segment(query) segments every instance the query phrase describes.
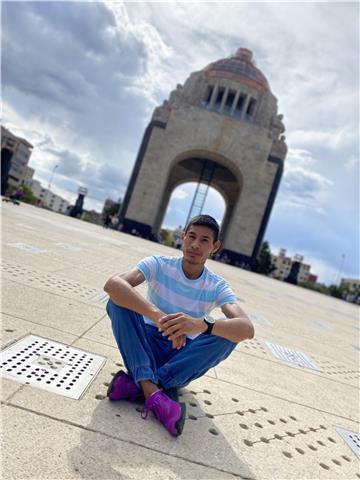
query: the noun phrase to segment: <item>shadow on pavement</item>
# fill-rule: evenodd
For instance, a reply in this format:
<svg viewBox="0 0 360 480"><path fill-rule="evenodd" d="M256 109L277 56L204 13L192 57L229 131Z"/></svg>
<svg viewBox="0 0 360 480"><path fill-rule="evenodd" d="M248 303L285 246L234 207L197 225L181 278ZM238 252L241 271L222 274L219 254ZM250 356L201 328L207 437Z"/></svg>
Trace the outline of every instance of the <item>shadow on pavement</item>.
<svg viewBox="0 0 360 480"><path fill-rule="evenodd" d="M140 410L142 405L123 401L111 402L103 398L94 411L91 422L81 433L81 443L68 453L70 463L81 478L92 478L100 480L140 478L173 479L214 479L239 478L254 479L255 475L250 471L248 466L238 458L237 454L217 426L214 418L202 410L195 395L206 394L206 390L197 392L182 388L179 401L187 403L187 417L183 433L179 438L172 438L162 425L151 414L146 421L141 418Z"/></svg>

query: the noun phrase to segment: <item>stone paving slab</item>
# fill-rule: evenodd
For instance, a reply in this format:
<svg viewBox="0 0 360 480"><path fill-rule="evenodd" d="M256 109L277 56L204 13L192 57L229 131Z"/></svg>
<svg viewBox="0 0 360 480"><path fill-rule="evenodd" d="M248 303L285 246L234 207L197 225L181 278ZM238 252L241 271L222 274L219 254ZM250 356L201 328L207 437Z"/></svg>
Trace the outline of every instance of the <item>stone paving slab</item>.
<svg viewBox="0 0 360 480"><path fill-rule="evenodd" d="M49 327L36 323L6 314L2 314L1 323L1 345L2 349L17 341L24 336L31 334L42 336L46 338L56 338L56 340L62 343L70 345L77 338L77 335L65 332L60 328Z"/></svg>
<svg viewBox="0 0 360 480"><path fill-rule="evenodd" d="M2 300L2 306L3 312L46 326L60 328L65 331L79 335L91 327L105 315L105 312L96 305L92 305L79 302L72 298L68 298L45 291L38 291L36 287L27 287L14 282L4 281L2 288L3 297Z"/></svg>
<svg viewBox="0 0 360 480"><path fill-rule="evenodd" d="M150 480L199 479L217 479L221 478L225 480L239 477L192 462L133 444L119 440L110 434L102 434L92 431L90 427L86 429L39 415L31 411L21 410L7 405L3 410L5 436L2 472L4 478L57 480L87 478L97 480L110 480L146 478ZM16 454L21 451L21 462Z"/></svg>
<svg viewBox="0 0 360 480"><path fill-rule="evenodd" d="M188 416L182 436L174 440L154 418L140 419L141 404L110 402L105 397L108 384L115 372L124 367L111 332L110 322L105 313L105 302L97 299L108 276L131 269L142 258L150 254L179 255L179 251L23 204L19 207L3 205L3 242L38 246L50 250L44 255L7 246L3 247L2 347L30 333L104 356L107 362L78 401L2 378L5 460L3 478L59 478L167 478L327 479L360 479L358 458L336 432L336 426L358 432L358 381L359 351L355 347L359 344L358 307L236 268L211 261L209 267L227 278L241 301L240 305L249 313L265 317L271 324L254 320L256 335L254 339L243 342L227 360L181 391L181 400L186 402ZM272 357L266 340L300 350L321 367L321 372L307 370ZM145 295L145 286L140 286L139 291Z"/></svg>

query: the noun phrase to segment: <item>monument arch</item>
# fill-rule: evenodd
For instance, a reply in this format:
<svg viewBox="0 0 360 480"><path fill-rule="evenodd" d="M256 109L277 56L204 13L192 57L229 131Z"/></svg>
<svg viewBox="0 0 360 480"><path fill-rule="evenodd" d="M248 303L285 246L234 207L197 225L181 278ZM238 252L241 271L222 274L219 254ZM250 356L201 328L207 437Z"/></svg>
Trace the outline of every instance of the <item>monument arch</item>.
<svg viewBox="0 0 360 480"><path fill-rule="evenodd" d="M277 109L277 102L264 75L255 65L252 59L252 52L241 47L235 55L212 63L199 72L193 72L183 85L178 85L163 104L155 109L152 119L145 132L122 206L120 217L125 232L138 231L144 238L152 238L158 234L172 192L179 184L191 181L215 187L223 196L227 207L222 225L223 249L231 263L253 267L263 238L280 182L287 150L284 134L285 128Z"/></svg>

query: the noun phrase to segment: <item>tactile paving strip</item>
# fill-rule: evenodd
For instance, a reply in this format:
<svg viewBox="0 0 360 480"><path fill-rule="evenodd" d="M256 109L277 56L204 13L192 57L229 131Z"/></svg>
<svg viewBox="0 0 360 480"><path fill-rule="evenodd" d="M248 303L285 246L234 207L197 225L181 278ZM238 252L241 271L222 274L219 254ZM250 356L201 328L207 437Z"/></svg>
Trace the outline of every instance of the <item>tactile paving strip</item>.
<svg viewBox="0 0 360 480"><path fill-rule="evenodd" d="M34 335L29 335L2 351L0 355L0 375L9 379L58 394L78 400L85 390L97 374L105 362L105 358L99 355L94 354Z"/></svg>
<svg viewBox="0 0 360 480"><path fill-rule="evenodd" d="M318 371L322 370L314 363L303 353L295 350L291 348L271 343L267 341L266 343L273 355L277 358L286 362L295 364L301 366L305 368L312 369Z"/></svg>
<svg viewBox="0 0 360 480"><path fill-rule="evenodd" d="M29 268L22 265L14 264L3 262L2 265L4 276L23 284L31 286L39 287L43 290L45 290L59 294L69 296L86 300L90 300L98 291L96 288L88 287L82 285L76 282L72 282L68 280L33 268Z"/></svg>

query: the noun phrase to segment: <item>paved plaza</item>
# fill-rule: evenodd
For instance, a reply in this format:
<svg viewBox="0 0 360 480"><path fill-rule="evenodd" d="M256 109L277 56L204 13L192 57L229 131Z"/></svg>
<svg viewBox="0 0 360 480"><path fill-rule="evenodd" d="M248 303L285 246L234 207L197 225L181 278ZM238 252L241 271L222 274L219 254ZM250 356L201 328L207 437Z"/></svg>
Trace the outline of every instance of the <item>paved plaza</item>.
<svg viewBox="0 0 360 480"><path fill-rule="evenodd" d="M360 479L359 462L355 450L359 440L359 318L358 306L217 262L209 261L210 268L227 279L238 297L241 306L252 319L256 330L254 339L242 342L228 359L180 392L180 400L187 404L187 418L183 433L179 438L172 438L152 416L143 421L139 411L142 405L125 402L109 402L106 397L107 386L115 372L122 368L122 360L116 346L105 310L106 298L102 288L108 276L130 269L142 258L152 254L179 255L177 250L24 204L19 206L2 203L2 363L2 479L165 479ZM214 317L221 318L221 311L215 311ZM77 381L81 393L73 390ZM348 437L340 436L343 431L350 432ZM146 290L143 285L138 288L145 294Z"/></svg>

